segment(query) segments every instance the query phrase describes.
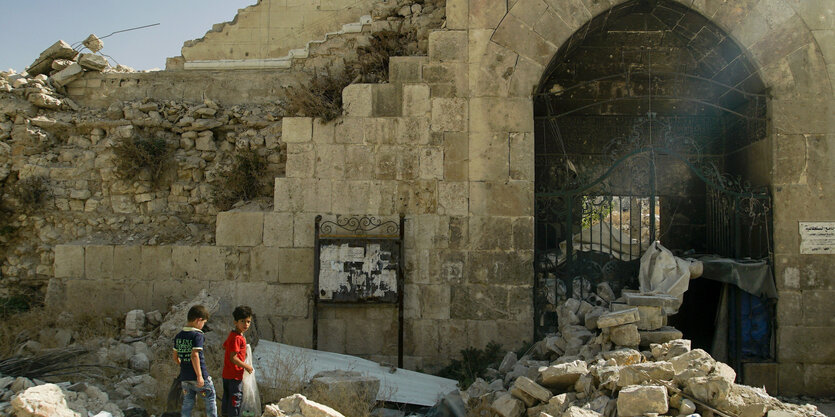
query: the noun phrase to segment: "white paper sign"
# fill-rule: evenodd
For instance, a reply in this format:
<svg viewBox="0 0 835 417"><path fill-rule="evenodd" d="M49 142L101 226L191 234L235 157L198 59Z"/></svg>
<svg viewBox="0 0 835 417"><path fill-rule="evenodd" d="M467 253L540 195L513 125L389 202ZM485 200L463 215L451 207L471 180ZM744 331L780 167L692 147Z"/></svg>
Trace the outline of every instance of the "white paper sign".
<svg viewBox="0 0 835 417"><path fill-rule="evenodd" d="M835 222L799 222L799 231L801 239L800 246L800 254L835 254Z"/></svg>

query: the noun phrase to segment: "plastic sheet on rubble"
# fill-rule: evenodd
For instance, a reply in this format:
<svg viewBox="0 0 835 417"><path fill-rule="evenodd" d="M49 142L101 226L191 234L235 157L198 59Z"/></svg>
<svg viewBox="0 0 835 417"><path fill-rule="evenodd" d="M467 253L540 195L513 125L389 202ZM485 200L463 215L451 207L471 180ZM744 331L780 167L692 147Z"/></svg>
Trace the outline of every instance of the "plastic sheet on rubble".
<svg viewBox="0 0 835 417"><path fill-rule="evenodd" d="M670 314L676 313L682 301L684 292L688 289L691 276L690 266L692 261L676 257L657 241L652 243L641 258L639 272L639 289L642 294L666 294L678 298L680 304L674 307L665 307L665 313Z"/></svg>
<svg viewBox="0 0 835 417"><path fill-rule="evenodd" d="M376 362L349 355L314 350L261 340L253 355L254 367L260 371L255 374L259 386L269 386L287 376L278 374L290 372L297 378L305 380L322 371L339 370L348 370L378 378L380 382L380 389L376 400L425 406L433 406L448 393L457 390L457 381L394 367L384 366Z"/></svg>

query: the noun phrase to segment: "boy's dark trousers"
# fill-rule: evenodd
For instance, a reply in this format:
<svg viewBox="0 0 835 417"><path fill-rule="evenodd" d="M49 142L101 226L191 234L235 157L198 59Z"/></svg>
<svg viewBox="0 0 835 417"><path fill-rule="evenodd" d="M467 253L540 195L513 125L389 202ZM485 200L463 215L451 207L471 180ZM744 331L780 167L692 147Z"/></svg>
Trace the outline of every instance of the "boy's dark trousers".
<svg viewBox="0 0 835 417"><path fill-rule="evenodd" d="M242 380L227 379L223 377L223 393L221 407L221 415L227 417L239 417L241 412L242 394Z"/></svg>

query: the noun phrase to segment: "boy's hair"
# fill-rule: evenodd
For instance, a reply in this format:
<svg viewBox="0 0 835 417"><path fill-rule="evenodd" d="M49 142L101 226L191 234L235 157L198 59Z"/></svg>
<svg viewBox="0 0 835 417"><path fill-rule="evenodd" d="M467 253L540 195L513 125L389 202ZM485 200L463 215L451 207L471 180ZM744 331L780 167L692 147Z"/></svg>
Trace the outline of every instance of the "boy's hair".
<svg viewBox="0 0 835 417"><path fill-rule="evenodd" d="M199 318L207 320L209 319L209 312L204 306L200 305L193 305L189 310L187 314L187 319L189 323Z"/></svg>
<svg viewBox="0 0 835 417"><path fill-rule="evenodd" d="M237 321L252 317L253 313L250 307L245 305L241 305L236 307L233 312L233 317L235 321Z"/></svg>

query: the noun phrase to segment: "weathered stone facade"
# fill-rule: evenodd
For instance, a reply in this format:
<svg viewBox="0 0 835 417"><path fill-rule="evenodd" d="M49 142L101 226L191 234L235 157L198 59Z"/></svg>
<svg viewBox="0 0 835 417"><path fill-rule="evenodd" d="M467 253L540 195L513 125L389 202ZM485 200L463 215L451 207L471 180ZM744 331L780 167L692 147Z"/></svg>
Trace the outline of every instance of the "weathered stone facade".
<svg viewBox="0 0 835 417"><path fill-rule="evenodd" d="M355 84L343 90L345 116L326 125L312 118L284 118L281 141L287 145L286 177L276 178L273 212L232 211L218 215L215 246L186 247L60 246L56 249L55 277L50 287L70 301L88 302L92 294L114 310L163 308L166 297L177 297L205 287L228 296L228 305L250 303L278 340L302 344L311 339L310 298L313 268L313 227L316 214L403 214L406 218L406 365L427 369L440 365L468 345L482 347L492 340L503 340L510 349L533 337L532 289L534 133L532 95L554 54L580 27L622 1L565 0L447 0L445 29L430 33L427 57L392 58L389 84ZM800 255L798 221L835 221L835 210L827 191L835 185L835 48L835 16L826 1L763 0L738 2L688 1L675 1L710 19L745 50L770 93L768 142L773 164L769 170L774 203L774 258L779 299L777 306L777 363L746 366L746 381L786 393L832 394L835 390L835 328L833 255ZM124 74L86 77L69 85L74 97L101 105L138 94L136 87L152 92L154 83L166 83L193 97L205 93L224 105L248 100L239 93L253 92L252 101L269 101L269 89L284 82L279 74L250 71L222 72L170 72L155 74ZM325 349L386 359L395 353L396 315L391 309L366 308L354 310L325 310L321 316L320 346ZM108 90L106 95L93 93L98 87ZM136 270L145 280L133 279Z"/></svg>

